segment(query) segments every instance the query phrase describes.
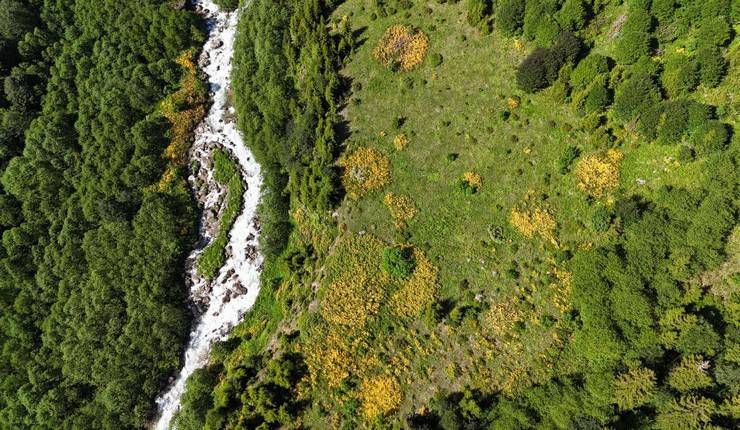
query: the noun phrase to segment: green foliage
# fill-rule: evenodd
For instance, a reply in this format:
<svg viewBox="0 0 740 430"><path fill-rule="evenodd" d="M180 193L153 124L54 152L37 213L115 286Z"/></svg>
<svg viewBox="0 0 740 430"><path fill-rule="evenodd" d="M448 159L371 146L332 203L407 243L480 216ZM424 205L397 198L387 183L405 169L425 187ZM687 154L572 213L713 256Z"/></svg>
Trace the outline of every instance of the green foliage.
<svg viewBox="0 0 740 430"><path fill-rule="evenodd" d="M217 369L208 368L196 369L186 382L185 391L182 397L180 407L172 422L175 427L182 430L203 430L205 423L206 415L208 411L213 405L212 391L218 381L218 374Z"/></svg>
<svg viewBox="0 0 740 430"><path fill-rule="evenodd" d="M558 77L558 73L563 65L576 59L583 48L581 41L571 34L566 32L561 34L555 44L552 48L537 48L530 55L524 59L517 69L516 76L518 86L523 90L531 93L544 89L553 83Z"/></svg>
<svg viewBox="0 0 740 430"><path fill-rule="evenodd" d="M214 3L219 6L220 9L232 11L236 9L239 5L239 0L214 0Z"/></svg>
<svg viewBox="0 0 740 430"><path fill-rule="evenodd" d="M239 174L239 168L237 163L221 149L218 149L213 152L214 177L218 182L226 186L233 177Z"/></svg>
<svg viewBox="0 0 740 430"><path fill-rule="evenodd" d="M172 166L172 182L159 184L167 167L163 157L170 124L160 116L157 104L176 88L182 72L175 59L203 41L199 18L194 13L165 6L160 1L120 2L77 1L73 2L0 0L0 34L21 40L3 41L2 65L7 68L0 132L2 189L0 195L11 208L7 230L3 227L3 250L0 254L0 294L3 383L0 392L0 428L143 428L151 417L154 399L180 365L180 355L189 325L181 274L182 260L192 241L196 214L180 168Z"/></svg>
<svg viewBox="0 0 740 430"><path fill-rule="evenodd" d="M707 87L716 87L722 80L726 72L727 63L718 48L713 48L705 47L700 49L699 49L696 55L696 59L699 69L701 84Z"/></svg>
<svg viewBox="0 0 740 430"><path fill-rule="evenodd" d="M337 139L331 118L336 114L335 95L339 87L339 78L333 66L338 56L335 45L329 42L328 29L320 23L325 5L316 1L299 8L289 0L268 3L260 2L246 9L239 23L234 62L233 84L239 126L263 170L263 185L264 193L259 209L263 225L260 237L261 249L267 258L275 258L285 247L290 230L289 199L294 198L312 208L328 209L336 201L338 176L334 163ZM301 44L294 44L289 40L301 40Z"/></svg>
<svg viewBox="0 0 740 430"><path fill-rule="evenodd" d="M729 133L726 125L716 120L712 120L703 123L691 134L691 144L698 155L707 155L723 149L727 143L729 138Z"/></svg>
<svg viewBox="0 0 740 430"><path fill-rule="evenodd" d="M611 95L610 91L606 86L597 84L592 86L584 100L584 109L586 113L600 112L606 109L611 102Z"/></svg>
<svg viewBox="0 0 740 430"><path fill-rule="evenodd" d="M697 44L699 47L712 48L722 47L730 41L732 30L725 16L713 16L703 20L700 24L696 36Z"/></svg>
<svg viewBox="0 0 740 430"><path fill-rule="evenodd" d="M480 28L486 32L490 31L490 26L493 4L492 0L467 0L467 21L471 26Z"/></svg>
<svg viewBox="0 0 740 430"><path fill-rule="evenodd" d="M228 187L224 205L221 215L217 234L199 256L196 263L198 271L203 277L209 280L213 279L224 264L225 258L225 248L228 242L229 233L243 205L244 183L237 163L221 150L216 150L213 155L214 171L214 179Z"/></svg>
<svg viewBox="0 0 740 430"><path fill-rule="evenodd" d="M558 8L558 1L554 0L527 0L526 5L523 23L523 31L524 37L530 40L534 40L538 46L546 47L552 45L561 31L560 27L554 18Z"/></svg>
<svg viewBox="0 0 740 430"><path fill-rule="evenodd" d="M18 0L0 0L0 37L10 40L19 40L26 33L32 30L39 19L32 7Z"/></svg>
<svg viewBox="0 0 740 430"><path fill-rule="evenodd" d="M572 163L577 159L580 154L580 150L575 146L567 146L561 155L558 161L558 168L560 173L564 174L568 173L571 169Z"/></svg>
<svg viewBox="0 0 740 430"><path fill-rule="evenodd" d="M429 56L430 63L433 67L437 67L442 64L443 60L443 58L441 54L437 53L434 53Z"/></svg>
<svg viewBox="0 0 740 430"><path fill-rule="evenodd" d="M631 370L619 376L615 382L615 399L618 406L623 410L631 410L646 404L651 401L656 392L656 379L655 374L652 370L643 368Z"/></svg>
<svg viewBox="0 0 740 430"><path fill-rule="evenodd" d="M634 31L636 32L625 32L622 34L617 42L614 53L615 59L621 64L631 64L637 61L640 57L650 55L652 48L652 38L649 32Z"/></svg>
<svg viewBox="0 0 740 430"><path fill-rule="evenodd" d="M704 428L711 420L712 415L716 412L716 404L710 399L698 396L690 395L676 399L672 399L660 408L655 423L655 428L662 430L691 430Z"/></svg>
<svg viewBox="0 0 740 430"><path fill-rule="evenodd" d="M649 108L654 104L661 100L661 93L652 76L644 73L636 73L621 84L616 90L614 101L614 114L617 119L623 122L628 122L641 113Z"/></svg>
<svg viewBox="0 0 740 430"><path fill-rule="evenodd" d="M611 224L613 216L611 212L607 207L603 206L599 206L593 213L591 221L593 229L598 232L604 232L608 230Z"/></svg>
<svg viewBox="0 0 740 430"><path fill-rule="evenodd" d="M570 76L570 85L577 91L585 89L598 75L608 73L609 69L608 58L598 54L592 53L579 62L573 71Z"/></svg>
<svg viewBox="0 0 740 430"><path fill-rule="evenodd" d="M411 248L397 247L387 247L383 253L383 269L393 277L401 279L406 279L412 274L416 264L413 255L413 251Z"/></svg>
<svg viewBox="0 0 740 430"><path fill-rule="evenodd" d="M639 58L650 54L653 42L651 32L653 27L652 18L648 9L644 0L633 0L630 5L626 20L619 30L619 37L615 48L614 55L618 63L623 64L631 64L638 60Z"/></svg>
<svg viewBox="0 0 740 430"><path fill-rule="evenodd" d="M496 2L496 16L495 20L496 26L505 36L512 36L520 33L524 22L523 18L525 10L525 0L500 0Z"/></svg>
<svg viewBox="0 0 740 430"><path fill-rule="evenodd" d="M712 109L707 105L683 99L662 102L652 106L642 113L637 129L650 140L657 139L660 144L674 144L680 142L713 117Z"/></svg>
<svg viewBox="0 0 740 430"><path fill-rule="evenodd" d="M699 67L696 61L687 57L678 55L670 58L665 63L664 69L661 75L661 83L669 98L673 98L687 95L696 88L699 82Z"/></svg>
<svg viewBox="0 0 740 430"><path fill-rule="evenodd" d="M565 0L560 9L556 14L555 17L561 28L567 31L576 31L580 30L585 26L588 14L587 4L582 0Z"/></svg>
<svg viewBox="0 0 740 430"><path fill-rule="evenodd" d="M712 379L707 373L709 365L709 361L703 361L702 356L688 356L682 358L679 364L672 368L668 376L668 384L673 388L681 392L686 392L708 387L712 385Z"/></svg>

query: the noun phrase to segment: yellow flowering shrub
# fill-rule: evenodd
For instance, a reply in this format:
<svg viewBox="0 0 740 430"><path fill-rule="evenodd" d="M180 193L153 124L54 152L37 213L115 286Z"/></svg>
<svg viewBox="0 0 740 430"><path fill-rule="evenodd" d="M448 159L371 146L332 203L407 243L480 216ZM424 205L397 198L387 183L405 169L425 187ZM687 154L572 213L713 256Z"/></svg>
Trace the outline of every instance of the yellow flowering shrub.
<svg viewBox="0 0 740 430"><path fill-rule="evenodd" d="M516 323L522 319L522 313L514 299L496 300L484 314L482 318L482 327L485 335L491 338L496 339L513 334L513 329Z"/></svg>
<svg viewBox="0 0 740 430"><path fill-rule="evenodd" d="M343 183L350 197L356 199L369 192L381 189L387 185L390 181L390 161L388 157L375 149L369 148L360 148L339 162L345 170L343 177Z"/></svg>
<svg viewBox="0 0 740 430"><path fill-rule="evenodd" d="M336 388L348 377L353 366L353 361L350 348L344 336L335 331L330 331L322 336L313 336L314 342L308 344L304 350L308 370L313 383L320 377L324 378L329 387Z"/></svg>
<svg viewBox="0 0 740 430"><path fill-rule="evenodd" d="M371 419L388 413L399 407L401 400L401 389L399 384L393 376L381 375L363 381L360 389L359 396L362 403L362 408L363 414L366 418Z"/></svg>
<svg viewBox="0 0 740 430"><path fill-rule="evenodd" d="M467 183L471 188L478 189L482 186L482 179L480 175L474 172L465 172L463 175L463 181Z"/></svg>
<svg viewBox="0 0 740 430"><path fill-rule="evenodd" d="M423 61L429 46L429 38L420 30L412 30L409 26L399 25L395 25L388 28L378 43L373 52L374 57L385 67L397 67L403 71L407 71L411 70L417 66Z"/></svg>
<svg viewBox="0 0 740 430"><path fill-rule="evenodd" d="M572 307L570 296L572 289L572 274L565 270L554 268L553 271L558 281L550 285L550 287L554 293L553 299L552 299L556 307L563 313L570 311Z"/></svg>
<svg viewBox="0 0 740 430"><path fill-rule="evenodd" d="M403 195L396 195L392 192L386 194L384 198L384 203L391 215L397 228L403 228L407 222L414 218L417 213L417 209L410 197Z"/></svg>
<svg viewBox="0 0 740 430"><path fill-rule="evenodd" d="M204 117L206 113L206 103L207 99L205 88L198 75L198 69L194 62L195 50L191 49L182 53L176 60L177 64L181 66L185 73L180 83L180 88L162 101L160 107L162 114L171 124L170 130L171 140L165 151L165 156L174 166L183 166L187 161L187 154L190 144L191 132ZM168 168L158 184L159 189L163 190L176 176L170 167Z"/></svg>
<svg viewBox="0 0 740 430"><path fill-rule="evenodd" d="M195 50L188 50L179 56L175 61L184 69L185 73L180 83L180 88L161 103L162 114L171 122L172 139L165 151L165 156L176 165L183 165L187 160L187 151L189 147L190 131L201 121L205 114L206 95L198 76L198 69L194 62Z"/></svg>
<svg viewBox="0 0 740 430"><path fill-rule="evenodd" d="M421 250L414 249L414 257L416 265L412 274L404 283L399 290L394 293L391 299L391 306L395 313L404 317L411 317L419 315L427 304L431 303L435 298L438 275L438 270Z"/></svg>
<svg viewBox="0 0 740 430"><path fill-rule="evenodd" d="M409 139L405 133L403 133L396 136L393 141L394 148L398 151L402 151L409 143Z"/></svg>
<svg viewBox="0 0 740 430"><path fill-rule="evenodd" d="M516 96L509 96L507 99L507 104L510 109L515 109L519 107L521 103L521 101L520 97Z"/></svg>
<svg viewBox="0 0 740 430"><path fill-rule="evenodd" d="M604 196L606 192L618 186L619 184L619 169L621 160L623 156L622 152L616 149L610 149L604 154L591 154L584 157L578 162L575 168L575 173L578 180L578 188L597 198Z"/></svg>
<svg viewBox="0 0 740 430"><path fill-rule="evenodd" d="M528 238L533 238L536 234L556 245L557 241L555 235L555 231L557 227L557 223L552 213L547 209L537 206L529 208L527 207L515 207L510 214L510 222L521 234Z"/></svg>
<svg viewBox="0 0 740 430"><path fill-rule="evenodd" d="M330 285L322 303L322 315L327 322L345 327L350 330L356 330L364 327L369 318L376 314L384 295L383 280L370 278L364 270L360 270ZM378 276L384 277L384 273Z"/></svg>

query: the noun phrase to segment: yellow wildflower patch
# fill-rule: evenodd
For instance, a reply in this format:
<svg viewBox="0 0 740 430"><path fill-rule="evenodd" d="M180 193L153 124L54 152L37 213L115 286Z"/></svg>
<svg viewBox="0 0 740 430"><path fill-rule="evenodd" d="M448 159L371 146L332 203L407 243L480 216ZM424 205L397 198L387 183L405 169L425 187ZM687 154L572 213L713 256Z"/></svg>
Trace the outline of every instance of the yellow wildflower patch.
<svg viewBox="0 0 740 430"><path fill-rule="evenodd" d="M510 217L511 224L524 236L531 239L537 234L557 246L557 241L555 235L557 224L553 215L549 210L538 206L530 207L515 207L512 211Z"/></svg>
<svg viewBox="0 0 740 430"><path fill-rule="evenodd" d="M591 154L584 157L577 164L575 170L576 177L578 178L578 188L597 198L604 196L608 190L615 188L619 185L619 169L621 160L623 156L622 152L616 149L610 149L604 154Z"/></svg>
<svg viewBox="0 0 740 430"><path fill-rule="evenodd" d="M420 30L412 30L409 26L399 25L395 25L388 28L374 49L373 54L377 61L386 67L397 67L403 71L407 71L411 70L417 66L423 61L429 46L429 38Z"/></svg>
<svg viewBox="0 0 740 430"><path fill-rule="evenodd" d="M390 181L391 176L390 171L390 161L388 157L375 149L371 148L362 148L357 150L341 161L340 164L345 170L343 177L343 182L349 196L356 199L369 192L381 189L387 185Z"/></svg>
<svg viewBox="0 0 740 430"><path fill-rule="evenodd" d="M389 413L398 407L401 401L401 389L399 384L393 376L381 375L364 381L361 386L359 396L362 403L362 408L364 416L369 419Z"/></svg>
<svg viewBox="0 0 740 430"><path fill-rule="evenodd" d="M474 172L465 172L463 175L463 181L467 183L470 187L477 190L482 186L482 179L480 175Z"/></svg>
<svg viewBox="0 0 740 430"><path fill-rule="evenodd" d="M323 301L322 314L326 321L333 324L345 327L350 330L362 329L368 320L377 313L384 294L383 284L388 280L371 279L364 270L359 270L349 276L338 281L330 286ZM380 277L385 276L381 273Z"/></svg>
<svg viewBox="0 0 740 430"><path fill-rule="evenodd" d="M438 275L438 270L421 250L414 249L414 257L416 264L414 271L397 292L393 294L391 301L391 306L395 313L401 316L407 317L411 317L419 315L427 304L431 303L435 298Z"/></svg>
<svg viewBox="0 0 740 430"><path fill-rule="evenodd" d="M350 375L350 370L353 366L352 354L349 346L344 337L335 331L331 331L324 336L314 336L315 341L305 347L305 352L306 362L314 384L319 377L324 378L329 386L335 388L339 386Z"/></svg>
<svg viewBox="0 0 740 430"><path fill-rule="evenodd" d="M488 310L484 314L482 320L482 325L485 333L488 337L496 339L513 334L513 329L515 325L522 317L522 313L513 299L495 301Z"/></svg>
<svg viewBox="0 0 740 430"><path fill-rule="evenodd" d="M517 96L509 96L507 99L507 103L510 109L515 109L519 107L521 103L521 99Z"/></svg>
<svg viewBox="0 0 740 430"><path fill-rule="evenodd" d="M189 50L180 55L175 62L184 69L185 73L180 83L180 88L162 102L161 107L163 114L171 123L172 140L165 151L165 156L176 165L183 165L187 160L187 151L189 147L189 136L192 129L201 121L205 114L206 95L198 76L198 70L194 62L195 51Z"/></svg>
<svg viewBox="0 0 740 430"><path fill-rule="evenodd" d="M406 134L403 133L396 136L393 141L394 148L398 151L402 151L409 143L409 139L406 135Z"/></svg>
<svg viewBox="0 0 740 430"><path fill-rule="evenodd" d="M417 213L417 209L410 197L403 195L397 195L389 191L384 198L384 203L390 212L391 215L397 228L401 228L405 227L407 222L414 218Z"/></svg>
<svg viewBox="0 0 740 430"><path fill-rule="evenodd" d="M572 308L570 297L572 289L572 274L565 270L554 268L553 271L558 281L550 285L550 286L554 293L553 300L556 307L563 313L570 311Z"/></svg>

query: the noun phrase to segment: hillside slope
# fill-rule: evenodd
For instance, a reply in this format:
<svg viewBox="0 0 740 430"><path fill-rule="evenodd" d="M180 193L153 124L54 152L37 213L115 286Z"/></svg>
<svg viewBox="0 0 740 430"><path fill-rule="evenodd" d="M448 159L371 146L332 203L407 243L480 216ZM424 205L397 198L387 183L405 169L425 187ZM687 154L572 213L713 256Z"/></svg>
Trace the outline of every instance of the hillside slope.
<svg viewBox="0 0 740 430"><path fill-rule="evenodd" d="M347 1L343 3L282 1L271 7L256 0L240 37L260 55L237 63L235 79L250 80L239 112L250 142L274 143L263 157L275 164L273 190L283 192L282 206L266 204L284 215L290 233L266 264L263 291L254 312L214 354L212 366L193 379L183 414L183 428L517 428L734 428L740 418L740 326L738 282L738 184L737 89L740 63L737 5L728 1L497 1ZM268 78L273 67L286 67L280 83ZM313 144L329 133L332 149ZM328 154L338 157L330 168Z"/></svg>

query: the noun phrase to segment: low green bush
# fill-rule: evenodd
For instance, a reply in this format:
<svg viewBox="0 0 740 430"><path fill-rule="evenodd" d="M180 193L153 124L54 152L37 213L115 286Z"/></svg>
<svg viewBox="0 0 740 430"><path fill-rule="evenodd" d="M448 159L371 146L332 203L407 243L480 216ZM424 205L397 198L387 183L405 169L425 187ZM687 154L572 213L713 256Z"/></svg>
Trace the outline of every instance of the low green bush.
<svg viewBox="0 0 740 430"><path fill-rule="evenodd" d="M599 74L608 73L609 69L608 58L599 54L590 54L578 63L570 76L570 85L577 91L585 89Z"/></svg>
<svg viewBox="0 0 740 430"><path fill-rule="evenodd" d="M611 212L607 207L603 206L599 206L594 212L592 216L591 223L594 230L598 232L604 232L608 230L611 224L613 216Z"/></svg>
<svg viewBox="0 0 740 430"><path fill-rule="evenodd" d="M525 9L525 0L499 0L496 4L495 26L506 36L512 36L520 33L523 25L523 20Z"/></svg>
<svg viewBox="0 0 740 430"><path fill-rule="evenodd" d="M600 112L606 109L611 102L611 95L610 90L603 85L594 85L587 95L584 101L584 111L587 113Z"/></svg>
<svg viewBox="0 0 740 430"><path fill-rule="evenodd" d="M698 155L706 155L723 149L726 145L729 138L729 134L727 126L721 122L716 120L712 120L706 122L698 127L691 136L691 145Z"/></svg>
<svg viewBox="0 0 740 430"><path fill-rule="evenodd" d="M441 54L437 53L434 53L429 56L430 64L434 67L436 67L442 64L443 60L443 58Z"/></svg>
<svg viewBox="0 0 740 430"><path fill-rule="evenodd" d="M395 278L406 279L412 274L416 264L413 256L413 252L411 248L396 247L387 247L383 253L383 269L390 275Z"/></svg>
<svg viewBox="0 0 740 430"><path fill-rule="evenodd" d="M660 77L662 85L668 97L673 98L687 95L696 88L699 83L699 67L696 61L688 57L680 55L669 58L664 65L664 69Z"/></svg>
<svg viewBox="0 0 740 430"><path fill-rule="evenodd" d="M722 80L726 72L727 64L719 49L715 47L705 47L698 50L696 56L696 61L698 65L701 84L707 87L716 87Z"/></svg>
<svg viewBox="0 0 740 430"><path fill-rule="evenodd" d="M572 163L577 159L580 154L580 150L574 146L568 146L563 152L560 157L558 161L558 166L560 174L565 174L569 172L571 168Z"/></svg>

